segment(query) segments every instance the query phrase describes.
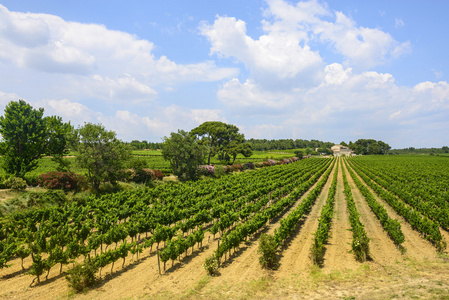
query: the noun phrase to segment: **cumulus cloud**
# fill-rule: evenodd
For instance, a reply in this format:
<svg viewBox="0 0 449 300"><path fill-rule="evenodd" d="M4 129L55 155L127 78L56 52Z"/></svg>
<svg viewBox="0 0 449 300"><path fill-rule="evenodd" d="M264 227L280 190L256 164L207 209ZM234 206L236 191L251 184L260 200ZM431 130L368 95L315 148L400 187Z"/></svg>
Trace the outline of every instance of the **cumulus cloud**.
<svg viewBox="0 0 449 300"><path fill-rule="evenodd" d="M217 93L218 99L227 106L239 110L245 111L249 108L254 112L260 109L269 109L272 113L272 109L277 110L282 109L292 102L289 96L289 93L275 92L271 92L263 89L260 85L249 79L242 83L236 78L233 79L225 83Z"/></svg>
<svg viewBox="0 0 449 300"><path fill-rule="evenodd" d="M158 140L165 136L169 136L171 132L177 132L178 128L188 131L206 121L217 121L228 122L220 110L212 109L196 109L186 108L175 105L171 105L167 107L160 107L148 113L148 115L138 114L125 110L121 110L116 112L115 116L102 118L103 124L117 132L118 136L128 140L135 139L142 140L142 139L159 141Z"/></svg>
<svg viewBox="0 0 449 300"><path fill-rule="evenodd" d="M347 64L362 70L385 63L389 58L394 58L410 51L411 47L409 42L399 43L388 33L376 28L370 28L359 26L351 19L341 12L329 10L327 6L316 1L299 2L295 5L282 0L270 0L264 14L266 18L262 23L265 34L255 40L246 34L246 22L230 17L218 16L212 25L203 24L200 29L202 34L208 38L211 44L211 54L216 54L220 57L229 57L241 62L251 71L254 78L271 75L280 80L291 78L303 79L313 77L321 69L323 60L318 51L314 51L308 44L312 41L333 46L336 52L344 56Z"/></svg>
<svg viewBox="0 0 449 300"><path fill-rule="evenodd" d="M292 32L270 28L266 35L261 36L256 41L247 35L245 22L231 17L217 17L213 25L203 23L200 29L202 34L207 37L211 44L211 54L216 54L220 57L228 57L233 58L242 63L252 72L252 76L257 77L260 81L268 77L269 79L274 78L277 82L288 79L296 78L307 79L309 82L310 73L315 71L322 63L321 57L316 51L312 51L308 45L301 46L302 36Z"/></svg>
<svg viewBox="0 0 449 300"><path fill-rule="evenodd" d="M176 132L180 128L188 131L207 121L220 121L229 123L221 110L217 109L195 109L174 105L170 105L166 107L153 107L151 110L143 111L136 113L129 110L116 110L113 114L109 115L87 107L81 103L67 99L55 100L57 99L48 99L30 103L34 108L43 107L46 115L57 115L62 117L65 122L69 121L76 127L82 125L86 122L99 123L103 124L108 130L112 130L116 132L119 138L128 141L135 139L142 140L159 141L162 137L167 136L172 132ZM0 105L5 98L5 103L11 101L8 96L15 96L0 92Z"/></svg>
<svg viewBox="0 0 449 300"><path fill-rule="evenodd" d="M178 64L164 56L158 58L153 55L154 43L121 31L111 30L100 24L86 24L75 22L69 22L57 16L46 14L12 12L0 4L0 61L17 66L23 69L30 69L42 74L46 79L50 78L52 74L66 74L64 85L68 85L69 89L78 86L80 91L86 91L109 96L111 100L133 101L139 101L143 99L154 99L157 95L156 89L160 86L174 85L180 82L215 81L236 76L239 71L235 68L218 68L212 60L189 64Z"/></svg>
<svg viewBox="0 0 449 300"><path fill-rule="evenodd" d="M331 85L340 85L345 81L348 79L351 74L352 70L351 68L344 69L342 65L337 63L333 63L333 64L326 66L324 71L325 73L325 77L324 79L326 84Z"/></svg>
<svg viewBox="0 0 449 300"><path fill-rule="evenodd" d="M8 93L0 91L0 108L2 109L11 101L16 101L20 98L19 97L17 94L13 93Z"/></svg>
<svg viewBox="0 0 449 300"><path fill-rule="evenodd" d="M68 99L63 99L59 100L53 99L46 99L30 104L34 107L43 107L46 115L55 115L59 116L66 122L70 121L72 125L76 126L84 124L85 122L89 122L98 123L101 118L103 114L101 112L97 112L78 102L72 101Z"/></svg>

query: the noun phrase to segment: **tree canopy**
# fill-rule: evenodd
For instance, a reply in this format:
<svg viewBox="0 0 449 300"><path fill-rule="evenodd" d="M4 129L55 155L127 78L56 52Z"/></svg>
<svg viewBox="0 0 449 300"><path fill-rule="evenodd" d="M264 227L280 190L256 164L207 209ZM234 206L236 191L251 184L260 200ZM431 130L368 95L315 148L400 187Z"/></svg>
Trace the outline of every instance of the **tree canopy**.
<svg viewBox="0 0 449 300"><path fill-rule="evenodd" d="M387 154L388 150L392 149L391 148L388 144L381 141L377 141L372 139L360 139L353 143L351 141L349 144L349 148L353 150L356 154L369 155Z"/></svg>
<svg viewBox="0 0 449 300"><path fill-rule="evenodd" d="M208 159L207 165L210 164L211 157L218 154L218 158L221 160L230 161L231 156L235 158L239 152L240 153L248 155L251 155L250 146L242 146L245 142L244 135L238 132L239 130L237 126L217 121L208 121L193 129L190 133L192 135L199 139L199 143L207 147Z"/></svg>
<svg viewBox="0 0 449 300"><path fill-rule="evenodd" d="M0 133L2 136L2 141L0 147L0 153L3 157L3 165L7 173L22 177L28 172L36 168L40 158L47 155L62 157L67 150L67 136L73 129L70 123L63 123L61 118L56 116L43 117L44 112L44 108L35 109L23 100L11 101L5 108L4 116L0 116Z"/></svg>
<svg viewBox="0 0 449 300"><path fill-rule="evenodd" d="M77 129L77 133L79 137L79 142L76 147L77 153L76 159L78 164L87 170L86 177L94 189L98 190L101 183L107 181L115 183L119 176L119 170L123 169L126 162L131 157L131 151L128 145L117 139L115 131L107 131L102 124L85 123L84 126Z"/></svg>
<svg viewBox="0 0 449 300"><path fill-rule="evenodd" d="M172 132L170 137L165 137L163 145L162 154L164 158L169 161L174 174L177 175L180 180L194 180L198 178L199 174L198 166L204 163L205 147L199 144L194 136L183 130L178 130L177 133Z"/></svg>

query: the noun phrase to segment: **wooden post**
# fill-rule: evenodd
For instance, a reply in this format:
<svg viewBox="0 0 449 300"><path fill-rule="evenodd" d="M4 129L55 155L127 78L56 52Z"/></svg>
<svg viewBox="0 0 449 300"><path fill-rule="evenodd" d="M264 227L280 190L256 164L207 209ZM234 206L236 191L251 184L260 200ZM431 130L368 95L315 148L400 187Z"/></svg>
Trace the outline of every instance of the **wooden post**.
<svg viewBox="0 0 449 300"><path fill-rule="evenodd" d="M157 253L158 267L159 275L161 275L160 261L158 247L157 249Z"/></svg>

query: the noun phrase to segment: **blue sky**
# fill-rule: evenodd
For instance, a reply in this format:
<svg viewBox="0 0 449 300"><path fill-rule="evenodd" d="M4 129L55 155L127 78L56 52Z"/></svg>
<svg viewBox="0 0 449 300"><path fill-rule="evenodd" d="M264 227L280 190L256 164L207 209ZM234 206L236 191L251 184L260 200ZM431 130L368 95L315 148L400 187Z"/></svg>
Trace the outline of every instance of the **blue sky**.
<svg viewBox="0 0 449 300"><path fill-rule="evenodd" d="M216 120L237 125L247 138L282 139L315 139L334 142L371 138L389 143L393 148L416 147L440 147L449 144L449 104L448 63L449 41L447 37L449 1L286 1L282 0L208 1L153 1L133 0L69 1L0 0L0 109L13 100L24 99L35 107L43 107L47 115L57 115L77 126L87 122L101 123L125 141L136 139L157 142L177 129L190 130L205 121Z"/></svg>

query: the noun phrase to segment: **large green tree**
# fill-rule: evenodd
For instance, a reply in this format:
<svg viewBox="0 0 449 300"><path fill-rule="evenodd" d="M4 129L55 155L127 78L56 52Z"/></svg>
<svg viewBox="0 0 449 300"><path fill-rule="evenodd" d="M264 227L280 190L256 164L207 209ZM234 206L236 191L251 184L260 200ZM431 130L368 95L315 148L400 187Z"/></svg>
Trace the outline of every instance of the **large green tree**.
<svg viewBox="0 0 449 300"><path fill-rule="evenodd" d="M230 161L230 157L234 155L236 149L240 149L242 152L247 153L247 147L240 147L240 145L245 143L244 135L238 132L239 130L237 126L217 121L208 121L193 129L190 133L199 139L201 144L207 147L208 159L209 166L211 157L217 154L219 159L222 160Z"/></svg>
<svg viewBox="0 0 449 300"><path fill-rule="evenodd" d="M85 123L84 125L76 130L79 137L79 141L76 147L77 153L76 160L80 167L87 169L86 177L94 189L97 190L102 182L108 182L115 183L119 178L120 171L124 168L125 164L131 155L130 147L118 139L115 132L106 130L102 124Z"/></svg>
<svg viewBox="0 0 449 300"><path fill-rule="evenodd" d="M3 157L3 166L7 173L22 177L28 172L36 168L38 164L39 159L45 156L53 156L61 158L67 150L67 137L73 129L69 123L63 123L60 117L54 116L44 117L44 108L35 109L23 100L18 101L11 101L5 108L4 116L0 116L0 133L2 137L2 141L0 145L0 153Z"/></svg>
<svg viewBox="0 0 449 300"><path fill-rule="evenodd" d="M199 144L194 136L183 130L178 130L177 133L172 132L170 137L165 137L162 149L163 158L169 161L174 174L177 175L180 180L196 180L199 176L198 166L204 164L205 147Z"/></svg>
<svg viewBox="0 0 449 300"><path fill-rule="evenodd" d="M369 155L380 155L387 154L388 152L391 148L388 144L381 141L377 141L373 139L360 139L353 143L351 141L349 144L349 148L353 150L356 154Z"/></svg>

